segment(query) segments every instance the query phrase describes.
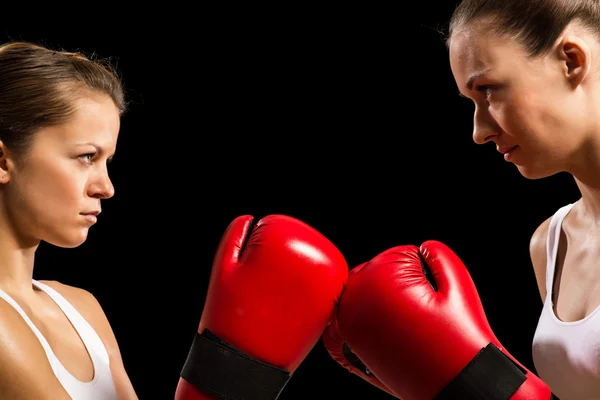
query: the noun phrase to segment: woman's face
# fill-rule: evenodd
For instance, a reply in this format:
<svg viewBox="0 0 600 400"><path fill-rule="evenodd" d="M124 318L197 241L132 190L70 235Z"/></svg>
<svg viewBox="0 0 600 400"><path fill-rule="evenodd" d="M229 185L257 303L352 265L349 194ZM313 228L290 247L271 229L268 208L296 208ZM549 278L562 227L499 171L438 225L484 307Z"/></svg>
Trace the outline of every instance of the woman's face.
<svg viewBox="0 0 600 400"><path fill-rule="evenodd" d="M582 147L591 118L589 100L576 82L577 60L569 59L575 55L576 49L558 48L539 58L529 58L521 47L510 39L493 35L481 28L473 27L469 29L463 29L454 34L450 43L450 65L461 95L472 100L475 105L473 138L477 144L492 142L507 161L515 164L523 176L533 179L549 176L567 169L570 162Z"/></svg>
<svg viewBox="0 0 600 400"><path fill-rule="evenodd" d="M7 177L3 186L4 211L11 221L10 225L22 244L36 243L42 240L61 247L76 247L86 240L89 228L96 222L93 214L101 212L101 200L114 196L114 188L108 175L107 164L115 152L120 125L120 118L117 108L110 97L99 94L90 94L76 102L77 110L68 124L41 129L35 136L31 150L22 158L11 158L9 148L5 164Z"/></svg>

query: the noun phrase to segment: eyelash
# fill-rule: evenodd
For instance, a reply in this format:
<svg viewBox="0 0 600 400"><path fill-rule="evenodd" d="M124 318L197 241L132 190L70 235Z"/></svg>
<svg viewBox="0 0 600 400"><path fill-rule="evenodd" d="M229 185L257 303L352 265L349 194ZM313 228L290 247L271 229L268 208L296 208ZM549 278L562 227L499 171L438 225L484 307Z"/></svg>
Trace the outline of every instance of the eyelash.
<svg viewBox="0 0 600 400"><path fill-rule="evenodd" d="M80 156L79 158L85 158L89 157L91 159L85 161L86 163L91 164L92 161L90 160L93 159L96 155L97 153L95 152L91 152L93 153L87 153Z"/></svg>
<svg viewBox="0 0 600 400"><path fill-rule="evenodd" d="M488 90L491 90L491 86L489 85L479 85L475 87L475 90L482 93L487 96L488 94Z"/></svg>

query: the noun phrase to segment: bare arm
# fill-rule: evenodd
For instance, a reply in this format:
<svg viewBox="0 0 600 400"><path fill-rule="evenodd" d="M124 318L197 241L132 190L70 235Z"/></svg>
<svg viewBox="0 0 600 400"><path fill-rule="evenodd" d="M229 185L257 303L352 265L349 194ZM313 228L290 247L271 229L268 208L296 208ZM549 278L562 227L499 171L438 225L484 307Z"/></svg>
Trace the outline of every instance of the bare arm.
<svg viewBox="0 0 600 400"><path fill-rule="evenodd" d="M547 260L546 251L546 247L549 226L551 217L540 224L533 234L531 238L529 247L531 260L542 301L544 301L546 297L546 264Z"/></svg>
<svg viewBox="0 0 600 400"><path fill-rule="evenodd" d="M0 366L0 398L17 400L40 399L72 400L55 376L48 361L45 351L33 332L15 309L4 301L0 299Z"/></svg>

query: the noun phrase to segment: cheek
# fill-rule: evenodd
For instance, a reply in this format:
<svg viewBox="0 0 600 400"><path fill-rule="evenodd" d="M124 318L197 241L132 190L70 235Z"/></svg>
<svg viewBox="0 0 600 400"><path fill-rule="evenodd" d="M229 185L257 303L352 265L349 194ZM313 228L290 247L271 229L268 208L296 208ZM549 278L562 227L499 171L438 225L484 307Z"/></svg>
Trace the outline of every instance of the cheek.
<svg viewBox="0 0 600 400"><path fill-rule="evenodd" d="M83 189L81 173L77 173L76 168L71 168L67 165L54 164L56 165L46 165L39 168L32 169L28 176L21 177L27 184L25 188L28 192L24 194L36 205L40 207L42 212L50 210L58 214L62 214L60 210L63 210L75 205L81 196Z"/></svg>
<svg viewBox="0 0 600 400"><path fill-rule="evenodd" d="M493 105L490 111L502 129L504 133L515 138L535 140L541 134L547 131L547 129L555 124L553 112L547 108L546 104L537 97L530 94L510 96L510 101L505 100Z"/></svg>
<svg viewBox="0 0 600 400"><path fill-rule="evenodd" d="M502 133L512 137L519 137L523 136L522 131L528 130L528 125L530 121L528 121L527 115L519 105L515 103L501 102L495 102L490 105L489 109L489 113L499 126Z"/></svg>

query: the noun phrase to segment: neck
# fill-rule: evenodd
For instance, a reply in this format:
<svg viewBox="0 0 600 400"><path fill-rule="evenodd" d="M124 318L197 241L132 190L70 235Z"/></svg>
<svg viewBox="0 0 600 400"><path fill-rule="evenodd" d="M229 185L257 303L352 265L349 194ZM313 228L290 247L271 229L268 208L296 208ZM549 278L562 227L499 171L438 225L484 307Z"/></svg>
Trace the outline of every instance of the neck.
<svg viewBox="0 0 600 400"><path fill-rule="evenodd" d="M600 140L589 140L582 148L581 154L574 158L580 160L579 164L573 165L568 170L573 176L581 194L581 203L583 211L593 219L600 227Z"/></svg>
<svg viewBox="0 0 600 400"><path fill-rule="evenodd" d="M34 296L34 289L32 285L35 252L40 242L32 243L26 245L18 241L16 237L15 232L11 230L11 225L0 219L0 288L11 295L27 298Z"/></svg>

